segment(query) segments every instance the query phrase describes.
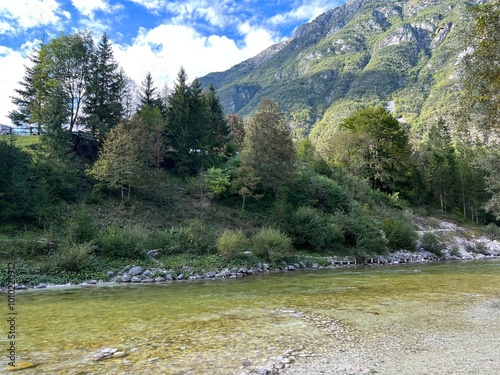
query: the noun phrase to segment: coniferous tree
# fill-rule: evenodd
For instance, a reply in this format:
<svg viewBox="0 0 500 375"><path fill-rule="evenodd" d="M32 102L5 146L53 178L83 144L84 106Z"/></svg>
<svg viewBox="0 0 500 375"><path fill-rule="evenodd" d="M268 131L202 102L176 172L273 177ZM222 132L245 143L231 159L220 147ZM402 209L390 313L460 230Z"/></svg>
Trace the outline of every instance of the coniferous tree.
<svg viewBox="0 0 500 375"><path fill-rule="evenodd" d="M186 71L181 67L177 77L177 81L171 94L168 98L168 105L166 110L168 163L180 174L187 175L192 175L219 164L224 155L229 131L222 107L213 87L213 85L206 93L202 89L200 81L196 79L188 86Z"/></svg>
<svg viewBox="0 0 500 375"><path fill-rule="evenodd" d="M190 157L192 139L192 134L190 131L190 89L187 82L187 74L182 66L177 76L177 81L174 87L172 95L170 97L166 113L167 127L167 149L169 152L169 160L167 161L179 174L190 174L188 160Z"/></svg>
<svg viewBox="0 0 500 375"><path fill-rule="evenodd" d="M451 208L456 200L455 195L457 183L457 168L456 157L449 129L446 123L442 118L437 123L432 125L427 135L427 139L425 147L423 164L425 181L427 190L430 197L434 202L438 202L441 210L446 211Z"/></svg>
<svg viewBox="0 0 500 375"><path fill-rule="evenodd" d="M203 94L200 83L196 78L190 86L187 82L187 75L184 69L181 68L178 75L176 84L172 94L169 98L167 112L167 143L173 152L175 169L178 173L186 175L192 175L198 173L200 170L211 166L210 157L210 129L207 124L209 120L207 103Z"/></svg>
<svg viewBox="0 0 500 375"><path fill-rule="evenodd" d="M33 125L36 123L33 117L33 112L40 109L40 99L39 90L41 89L42 85L40 74L40 53L43 46L43 40L40 45L32 53L28 58L32 66L25 66L25 75L22 81L19 82L20 88L14 90L17 94L17 96L11 97L12 103L16 105L19 108L10 112L9 117L13 123L18 126L29 125L27 124ZM39 123L37 124L39 134L41 130Z"/></svg>
<svg viewBox="0 0 500 375"><path fill-rule="evenodd" d="M165 121L158 107L151 108L144 106L137 112L136 116L141 120L145 127L145 131L144 136L146 139L145 149L148 150L148 154L153 155L155 169L159 169L162 164L165 153L165 141L164 137L165 125Z"/></svg>
<svg viewBox="0 0 500 375"><path fill-rule="evenodd" d="M189 104L189 118L187 137L189 152L189 167L190 173L196 173L201 170L207 169L212 163L212 156L211 152L212 144L215 135L209 125L209 114L207 102L201 88L201 84L197 78L190 84L188 100Z"/></svg>
<svg viewBox="0 0 500 375"><path fill-rule="evenodd" d="M85 122L86 126L91 132L92 136L102 142L106 133L120 122L123 116L122 96L125 84L123 74L118 65L114 59L111 43L104 32L95 51L92 56L89 68L89 75L87 85L87 94L85 100Z"/></svg>
<svg viewBox="0 0 500 375"><path fill-rule="evenodd" d="M162 113L164 113L163 102L158 92L158 88L155 86L154 81L150 72L148 72L145 78L142 82L139 94L139 102L138 111L145 107L152 109L156 107L159 108Z"/></svg>
<svg viewBox="0 0 500 375"><path fill-rule="evenodd" d="M223 108L212 84L211 84L207 93L206 94L206 99L209 113L208 114L208 121L209 135L208 144L212 151L219 155L222 155L223 151L229 140L229 131L228 122L224 114Z"/></svg>

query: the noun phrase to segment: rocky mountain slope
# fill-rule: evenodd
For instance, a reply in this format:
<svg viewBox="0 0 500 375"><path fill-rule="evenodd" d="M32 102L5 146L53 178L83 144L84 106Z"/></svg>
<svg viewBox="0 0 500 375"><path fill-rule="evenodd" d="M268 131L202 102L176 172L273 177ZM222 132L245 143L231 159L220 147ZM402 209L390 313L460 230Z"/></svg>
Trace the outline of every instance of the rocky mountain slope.
<svg viewBox="0 0 500 375"><path fill-rule="evenodd" d="M389 107L401 121L407 123L417 137L440 116L446 117L456 107L461 61L466 49L465 34L472 17L466 8L477 3L471 0L348 0L341 6L333 9L297 29L293 38L274 46L224 72L212 73L200 79L204 86L214 83L226 111L246 116L253 112L262 98L267 97L277 101L290 118L290 122L299 136L312 132L312 137L318 140L327 137L341 118L368 104L380 104Z"/></svg>

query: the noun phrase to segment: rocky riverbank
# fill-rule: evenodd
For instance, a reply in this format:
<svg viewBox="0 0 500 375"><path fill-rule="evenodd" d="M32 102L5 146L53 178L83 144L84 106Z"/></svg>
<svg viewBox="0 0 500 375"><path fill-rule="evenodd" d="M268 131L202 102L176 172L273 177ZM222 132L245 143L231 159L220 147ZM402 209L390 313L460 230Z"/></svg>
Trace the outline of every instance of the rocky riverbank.
<svg viewBox="0 0 500 375"><path fill-rule="evenodd" d="M209 280L223 278L239 278L251 275L265 274L271 272L292 272L302 270L314 270L326 268L335 268L361 266L392 265L433 262L444 260L470 260L500 257L500 241L491 239L482 234L478 234L450 222L444 221L438 221L431 223L426 219L415 217L419 238L416 252L401 250L389 254L366 257L360 260L353 257L338 257L334 256L316 257L317 262L311 261L311 257L289 264L283 261L281 265L272 267L266 263L259 263L252 267L239 267L235 266L201 272L194 270L188 266L183 266L180 270L166 269L155 258L158 253L154 250L149 251L148 256L159 265L148 268L136 265L130 265L121 270L107 271L107 279L101 280L90 279L80 285L85 287L112 283L160 283L180 281ZM42 289L53 286L42 282L35 286L36 289ZM16 289L28 289L27 285L16 285ZM434 241L429 251L428 236Z"/></svg>

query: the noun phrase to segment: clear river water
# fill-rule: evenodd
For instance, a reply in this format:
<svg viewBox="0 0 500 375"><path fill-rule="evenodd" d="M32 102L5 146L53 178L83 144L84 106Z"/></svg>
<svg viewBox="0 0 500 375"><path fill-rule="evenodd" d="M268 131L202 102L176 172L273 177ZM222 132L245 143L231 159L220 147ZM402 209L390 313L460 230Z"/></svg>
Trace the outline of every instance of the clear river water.
<svg viewBox="0 0 500 375"><path fill-rule="evenodd" d="M316 352L336 338L318 323L318 319L328 320L353 332L369 333L394 332L408 328L422 332L467 329L455 325L454 317L472 305L500 298L500 259L480 261L328 269L259 275L238 279L225 279L153 284L106 285L90 287L57 288L16 292L16 361L38 364L35 368L19 371L27 374L241 374L244 365L264 363L270 358L291 349L308 353ZM0 374L8 368L7 309L7 294L2 294L0 303L2 315ZM94 356L103 348L113 348L126 353L126 357L96 361Z"/></svg>

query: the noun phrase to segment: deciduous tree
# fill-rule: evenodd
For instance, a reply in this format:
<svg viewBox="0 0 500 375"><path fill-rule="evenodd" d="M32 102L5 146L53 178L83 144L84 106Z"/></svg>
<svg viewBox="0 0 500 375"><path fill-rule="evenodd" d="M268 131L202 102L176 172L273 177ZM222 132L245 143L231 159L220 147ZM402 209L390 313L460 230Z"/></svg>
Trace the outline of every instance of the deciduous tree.
<svg viewBox="0 0 500 375"><path fill-rule="evenodd" d="M405 180L410 151L407 134L396 119L383 107L368 107L358 111L354 115L347 118L340 125L341 130L347 131L363 140L357 143L357 147L351 150L356 164L361 161L361 175L369 179L374 187L389 192L394 191L401 182Z"/></svg>
<svg viewBox="0 0 500 375"><path fill-rule="evenodd" d="M110 189L120 190L122 200L125 196L125 191L129 199L132 188L142 188L147 182L148 167L152 164L152 157L146 148L147 144L147 136L145 136L145 131L146 127L138 117L134 117L132 120L123 122L119 124L109 132L101 150L97 161L89 172L94 178Z"/></svg>

